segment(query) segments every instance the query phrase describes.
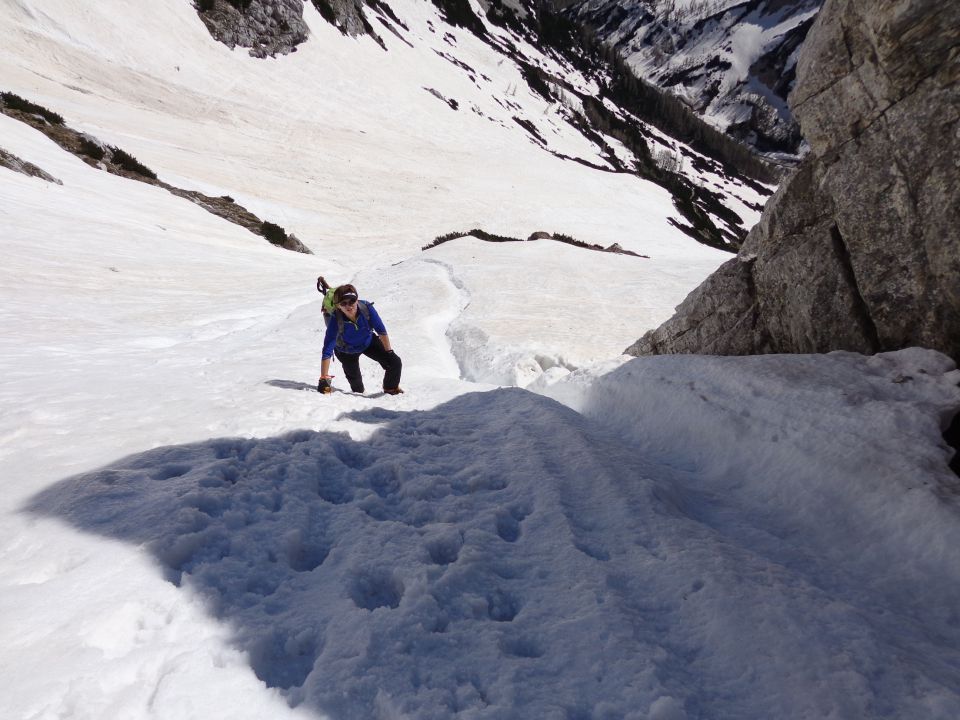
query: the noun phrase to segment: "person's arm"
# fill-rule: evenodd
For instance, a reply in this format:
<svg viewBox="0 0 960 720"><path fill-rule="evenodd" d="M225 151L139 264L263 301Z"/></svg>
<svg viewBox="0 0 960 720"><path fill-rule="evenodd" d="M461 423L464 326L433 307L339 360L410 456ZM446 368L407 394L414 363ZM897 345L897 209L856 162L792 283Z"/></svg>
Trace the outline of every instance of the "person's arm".
<svg viewBox="0 0 960 720"><path fill-rule="evenodd" d="M317 388L318 392L329 395L332 391L332 378L329 374L331 359L333 352L332 348L335 343L337 331L334 331L333 342L328 356L327 351L327 339L330 334L330 326L328 325L324 343L324 352L321 361L321 370ZM335 325L335 319L329 325Z"/></svg>
<svg viewBox="0 0 960 720"><path fill-rule="evenodd" d="M330 363L333 356L339 330L339 324L336 316L330 318L329 323L326 328L324 337L322 353L321 370L321 376L328 376Z"/></svg>
<svg viewBox="0 0 960 720"><path fill-rule="evenodd" d="M387 333L387 330L381 318L371 302L367 304L370 315L370 324L372 328L376 333L380 339L385 350L392 351L391 343Z"/></svg>

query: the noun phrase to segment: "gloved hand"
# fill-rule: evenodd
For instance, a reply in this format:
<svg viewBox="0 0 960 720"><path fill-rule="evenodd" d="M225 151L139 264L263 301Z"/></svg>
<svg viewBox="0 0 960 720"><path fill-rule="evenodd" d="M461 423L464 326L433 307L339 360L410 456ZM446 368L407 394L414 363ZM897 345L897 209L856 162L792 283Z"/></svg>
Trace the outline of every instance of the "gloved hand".
<svg viewBox="0 0 960 720"><path fill-rule="evenodd" d="M330 376L323 376L318 380L317 392L324 394L328 394L332 393L332 388L330 380L333 378Z"/></svg>

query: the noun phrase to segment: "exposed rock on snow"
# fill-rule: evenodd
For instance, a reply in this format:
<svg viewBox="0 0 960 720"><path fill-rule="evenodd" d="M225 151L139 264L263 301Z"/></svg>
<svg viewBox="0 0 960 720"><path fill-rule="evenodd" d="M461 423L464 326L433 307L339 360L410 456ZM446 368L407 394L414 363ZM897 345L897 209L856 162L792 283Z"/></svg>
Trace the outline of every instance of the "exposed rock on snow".
<svg viewBox="0 0 960 720"><path fill-rule="evenodd" d="M232 48L237 46L250 48L250 55L261 58L294 52L297 46L306 41L309 35L309 29L303 18L303 0L202 0L196 4L199 15L214 38ZM313 4L324 18L347 35L354 36L367 33L376 36L363 14L361 0L312 0Z"/></svg>
<svg viewBox="0 0 960 720"><path fill-rule="evenodd" d="M597 244L584 242L565 234L554 234L544 231L535 231L526 238L526 243L541 240L552 240L584 249L602 252L608 252L628 255L645 258L649 257L624 248L616 242L607 247ZM425 251L450 241L466 237L473 237L488 242L524 242L522 238L501 236L486 232L480 229L474 229L466 232L455 232L437 237L433 242L421 248Z"/></svg>
<svg viewBox="0 0 960 720"><path fill-rule="evenodd" d="M214 38L232 48L238 46L250 48L250 55L260 58L290 52L307 39L309 31L303 19L303 0L239 0L236 5L226 0L201 0L197 6L200 17Z"/></svg>
<svg viewBox="0 0 960 720"><path fill-rule="evenodd" d="M51 123L39 114L24 111L0 100L0 112L37 129L66 151L75 155L90 166L130 179L160 187L173 194L197 204L212 214L243 227L255 234L265 237L271 244L297 252L312 254L311 250L293 234L287 234L283 228L268 221L264 221L228 196L213 197L196 190L189 190L175 186L158 178L155 172L121 149L104 143L92 135L77 131L65 124L61 117L57 123ZM0 149L0 165L59 184L63 184L39 168L16 157ZM50 113L39 106L33 106L45 112Z"/></svg>
<svg viewBox="0 0 960 720"><path fill-rule="evenodd" d="M872 352L922 344L960 358L960 211L955 192L960 183L960 90L957 51L960 5L924 0L873 0L865 5L845 0L828 0L822 11L798 65L798 86L791 99L812 149L811 156L768 204L760 223L751 231L737 258L727 263L686 299L672 319L627 349L629 354L815 352L843 349Z"/></svg>
<svg viewBox="0 0 960 720"><path fill-rule="evenodd" d="M367 33L376 36L366 19L363 10L363 0L312 0L313 4L325 19L347 35L356 36ZM372 0L370 4L379 12L382 6L389 13L389 8L376 0Z"/></svg>
<svg viewBox="0 0 960 720"><path fill-rule="evenodd" d="M40 178L47 181L62 185L61 181L47 173L40 168L33 164L25 161L0 147L0 166L30 176Z"/></svg>

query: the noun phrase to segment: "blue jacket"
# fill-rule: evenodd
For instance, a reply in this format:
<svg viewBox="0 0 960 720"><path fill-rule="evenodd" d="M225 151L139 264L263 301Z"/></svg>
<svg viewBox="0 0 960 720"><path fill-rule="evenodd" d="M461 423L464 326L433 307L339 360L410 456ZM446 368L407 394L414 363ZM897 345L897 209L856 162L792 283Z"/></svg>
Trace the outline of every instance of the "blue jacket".
<svg viewBox="0 0 960 720"><path fill-rule="evenodd" d="M327 359L333 357L335 349L352 354L358 354L367 349L372 341L374 332L378 335L386 335L387 331L372 302L361 300L357 302L366 304L370 317L368 322L362 311L358 306L356 320L352 321L343 314L341 310L337 309L327 326L323 344L322 358ZM343 322L342 346L337 347L340 322L340 318Z"/></svg>

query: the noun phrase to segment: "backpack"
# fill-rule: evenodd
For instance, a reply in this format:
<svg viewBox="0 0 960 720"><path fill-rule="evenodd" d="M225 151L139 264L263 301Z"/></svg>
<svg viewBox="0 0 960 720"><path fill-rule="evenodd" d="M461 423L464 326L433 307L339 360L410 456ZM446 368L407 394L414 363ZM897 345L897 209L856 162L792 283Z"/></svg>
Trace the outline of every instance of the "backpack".
<svg viewBox="0 0 960 720"><path fill-rule="evenodd" d="M335 290L334 288L330 288L325 292L322 304L322 315L324 320L325 326L329 325L330 319L334 314L336 307L333 298Z"/></svg>
<svg viewBox="0 0 960 720"><path fill-rule="evenodd" d="M324 295L322 303L322 315L324 320L325 326L329 325L330 320L336 308L333 298L335 289L328 284L323 276L319 276L316 283L317 291Z"/></svg>

